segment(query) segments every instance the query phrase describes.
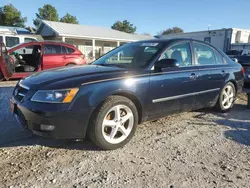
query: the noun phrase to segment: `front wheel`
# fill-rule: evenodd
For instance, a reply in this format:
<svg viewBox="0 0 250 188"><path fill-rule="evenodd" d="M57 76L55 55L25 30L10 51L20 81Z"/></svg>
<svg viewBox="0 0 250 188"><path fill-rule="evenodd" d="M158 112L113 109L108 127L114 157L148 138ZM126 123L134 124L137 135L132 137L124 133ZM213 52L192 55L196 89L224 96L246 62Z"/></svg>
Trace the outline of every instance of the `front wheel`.
<svg viewBox="0 0 250 188"><path fill-rule="evenodd" d="M227 83L221 91L218 101L216 105L217 109L221 111L222 112L226 112L228 111L233 107L236 96L236 92L235 87L233 83L229 82L230 83Z"/></svg>
<svg viewBox="0 0 250 188"><path fill-rule="evenodd" d="M90 124L89 127L88 135L92 142L96 144L99 147L105 150L110 150L119 148L125 145L133 136L135 132L138 122L138 113L136 107L132 101L125 97L121 96L110 96L97 110L94 115Z"/></svg>

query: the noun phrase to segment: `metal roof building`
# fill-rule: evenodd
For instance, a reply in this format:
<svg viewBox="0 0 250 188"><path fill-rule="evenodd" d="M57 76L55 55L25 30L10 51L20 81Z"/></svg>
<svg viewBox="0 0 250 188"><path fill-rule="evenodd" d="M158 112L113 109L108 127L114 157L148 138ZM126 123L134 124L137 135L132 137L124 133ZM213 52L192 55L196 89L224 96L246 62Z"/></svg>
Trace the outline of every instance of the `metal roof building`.
<svg viewBox="0 0 250 188"><path fill-rule="evenodd" d="M135 41L148 39L152 39L154 37L145 35L130 34L108 28L96 26L83 25L63 23L61 22L48 21L42 20L40 25L37 30L37 34L40 34L44 39L53 40L58 40L75 45L80 50L90 59L94 59L103 54L124 43Z"/></svg>

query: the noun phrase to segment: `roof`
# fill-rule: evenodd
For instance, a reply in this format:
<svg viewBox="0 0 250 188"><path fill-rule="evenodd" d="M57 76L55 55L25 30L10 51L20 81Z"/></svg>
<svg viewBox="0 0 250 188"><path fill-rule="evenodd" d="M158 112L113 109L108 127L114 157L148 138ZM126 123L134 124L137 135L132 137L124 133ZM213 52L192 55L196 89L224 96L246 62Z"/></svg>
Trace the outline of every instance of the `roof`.
<svg viewBox="0 0 250 188"><path fill-rule="evenodd" d="M250 32L250 30L248 29L231 28L230 28L224 28L220 29L207 30L199 31L186 32L182 33L176 33L165 35L158 35L154 37L159 38L164 37L162 38L171 37L179 37L185 35L196 35L206 33L211 33L220 31L235 30L242 31L246 31Z"/></svg>
<svg viewBox="0 0 250 188"><path fill-rule="evenodd" d="M40 45L44 44L43 45L47 44L51 44L60 45L73 48L76 49L77 49L75 46L61 41L33 41L31 42L21 43L11 47L10 49L15 49L20 46L25 45Z"/></svg>
<svg viewBox="0 0 250 188"><path fill-rule="evenodd" d="M9 31L14 32L18 34L30 34L30 33L27 29L19 27L4 26L0 26L0 31L1 29L6 31L9 30Z"/></svg>
<svg viewBox="0 0 250 188"><path fill-rule="evenodd" d="M42 22L39 27L38 31L39 33L41 26L42 28L44 24L48 27L52 29L58 36L71 37L87 38L98 39L108 40L123 41L133 41L150 39L154 38L151 36L134 34L130 34L108 28L97 26L81 25L77 24L73 24L58 22L42 20Z"/></svg>

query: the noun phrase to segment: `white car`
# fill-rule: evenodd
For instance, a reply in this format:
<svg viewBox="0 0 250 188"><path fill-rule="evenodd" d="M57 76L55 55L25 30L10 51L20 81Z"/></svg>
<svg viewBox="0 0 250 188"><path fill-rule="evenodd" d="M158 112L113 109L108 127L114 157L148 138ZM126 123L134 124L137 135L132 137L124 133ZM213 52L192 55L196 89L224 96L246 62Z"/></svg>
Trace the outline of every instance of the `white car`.
<svg viewBox="0 0 250 188"><path fill-rule="evenodd" d="M42 37L38 37L40 36L30 34L26 35L21 35L14 33L16 32L11 32L6 30L0 29L0 43L3 42L6 46L8 50L10 48L21 43L32 42L37 41L41 41L42 39Z"/></svg>

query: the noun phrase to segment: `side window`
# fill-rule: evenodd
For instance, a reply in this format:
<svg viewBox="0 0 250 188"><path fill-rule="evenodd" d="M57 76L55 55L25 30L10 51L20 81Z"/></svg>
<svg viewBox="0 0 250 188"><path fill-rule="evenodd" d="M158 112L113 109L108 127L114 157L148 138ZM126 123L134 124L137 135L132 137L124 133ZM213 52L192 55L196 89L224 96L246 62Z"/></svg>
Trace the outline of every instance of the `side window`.
<svg viewBox="0 0 250 188"><path fill-rule="evenodd" d="M28 46L20 48L17 50L13 52L21 55L25 55L29 54L29 55L33 53L33 50L35 46Z"/></svg>
<svg viewBox="0 0 250 188"><path fill-rule="evenodd" d="M71 54L75 52L75 50L71 48L67 47L66 47L68 54Z"/></svg>
<svg viewBox="0 0 250 188"><path fill-rule="evenodd" d="M150 59L156 54L160 47L147 45L142 44L141 46L136 46L132 45L126 48L121 48L121 50L114 54L106 60L106 63L113 64L130 64L127 66L134 66L141 67L145 66Z"/></svg>
<svg viewBox="0 0 250 188"><path fill-rule="evenodd" d="M62 53L61 46L59 45L55 45L47 44L49 45L45 45L44 54L61 54Z"/></svg>
<svg viewBox="0 0 250 188"><path fill-rule="evenodd" d="M3 41L3 36L0 36L0 43L4 42Z"/></svg>
<svg viewBox="0 0 250 188"><path fill-rule="evenodd" d="M183 43L177 44L169 48L161 55L160 60L163 59L176 59L180 65L181 67L188 66L192 66L192 60L191 51L190 47L189 42L187 42Z"/></svg>
<svg viewBox="0 0 250 188"><path fill-rule="evenodd" d="M20 43L19 37L12 37L6 36L6 47L11 47L16 45Z"/></svg>
<svg viewBox="0 0 250 188"><path fill-rule="evenodd" d="M223 58L221 54L220 54L216 49L215 52L217 64L224 64Z"/></svg>
<svg viewBox="0 0 250 188"><path fill-rule="evenodd" d="M32 38L24 38L24 42L26 43L29 42L33 42L38 41L36 39Z"/></svg>
<svg viewBox="0 0 250 188"><path fill-rule="evenodd" d="M212 65L217 64L215 55L214 50L210 47L206 45L197 43L194 43L194 49L196 56L198 65Z"/></svg>

